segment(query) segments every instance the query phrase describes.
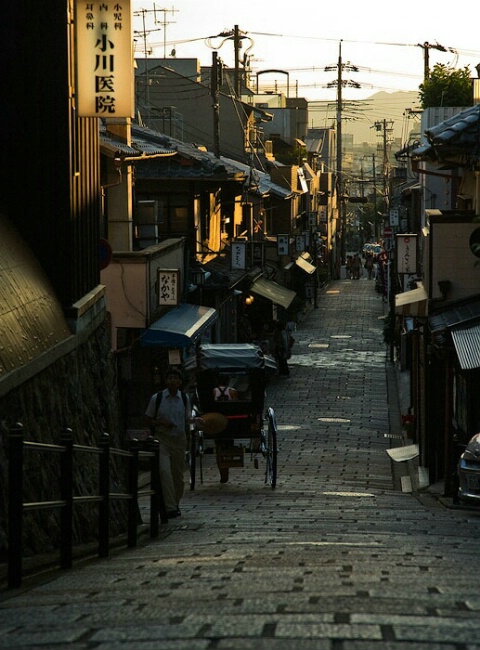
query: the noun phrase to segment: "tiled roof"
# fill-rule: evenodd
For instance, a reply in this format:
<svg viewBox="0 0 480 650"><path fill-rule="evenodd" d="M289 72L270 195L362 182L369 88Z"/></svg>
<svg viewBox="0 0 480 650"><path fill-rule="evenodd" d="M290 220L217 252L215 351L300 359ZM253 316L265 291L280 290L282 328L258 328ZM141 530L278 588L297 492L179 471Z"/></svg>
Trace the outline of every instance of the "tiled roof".
<svg viewBox="0 0 480 650"><path fill-rule="evenodd" d="M295 193L272 182L270 175L257 169L252 168L248 165L237 161L222 157L221 158L245 173L250 180L249 191L252 194L256 194L261 196L272 195L276 196L279 198L286 199L294 195Z"/></svg>
<svg viewBox="0 0 480 650"><path fill-rule="evenodd" d="M137 178L183 178L235 180L243 181L245 177L242 171L228 163L226 159L218 158L212 153L200 149L193 144L184 143L167 135L155 132L150 129L136 125L132 125L132 141L140 138L154 146L162 147L166 150L176 151L177 156L165 161L160 159L142 162L137 165Z"/></svg>
<svg viewBox="0 0 480 650"><path fill-rule="evenodd" d="M429 144L417 147L412 152L412 156L417 159L432 158L441 158L447 153L450 155L479 155L480 133L480 105L475 105L456 114L444 121L426 130L425 133Z"/></svg>
<svg viewBox="0 0 480 650"><path fill-rule="evenodd" d="M133 137L131 145L126 144L106 133L106 129L101 126L100 133L100 140L101 152L109 156L125 160L136 160L145 158L162 156L167 157L176 155L176 149L169 146L159 144L140 137Z"/></svg>
<svg viewBox="0 0 480 650"><path fill-rule="evenodd" d="M464 110L441 123L432 127L425 132L429 142L435 145L447 143L450 144L457 144L478 142L480 122L480 105L476 105L468 109Z"/></svg>

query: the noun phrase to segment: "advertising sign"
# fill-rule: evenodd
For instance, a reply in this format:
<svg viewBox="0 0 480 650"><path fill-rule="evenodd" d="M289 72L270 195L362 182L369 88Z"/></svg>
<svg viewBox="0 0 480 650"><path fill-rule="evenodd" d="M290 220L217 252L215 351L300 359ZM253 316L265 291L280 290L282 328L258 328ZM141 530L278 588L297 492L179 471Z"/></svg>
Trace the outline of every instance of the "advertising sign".
<svg viewBox="0 0 480 650"><path fill-rule="evenodd" d="M286 255L290 254L289 253L289 236L288 234L282 235L284 234L279 234L277 237L277 251L279 256Z"/></svg>
<svg viewBox="0 0 480 650"><path fill-rule="evenodd" d="M398 273L415 274L417 265L417 234L400 234L396 236L396 255L397 253L396 267Z"/></svg>
<svg viewBox="0 0 480 650"><path fill-rule="evenodd" d="M251 242L251 252L252 266L258 266L263 267L264 263L264 246L263 242Z"/></svg>
<svg viewBox="0 0 480 650"><path fill-rule="evenodd" d="M244 270L246 269L246 241L234 241L231 246L231 269Z"/></svg>
<svg viewBox="0 0 480 650"><path fill-rule="evenodd" d="M76 100L77 114L81 117L123 118L134 117L134 82L131 13L130 0L112 3L98 0L89 1L75 0L76 68Z"/></svg>
<svg viewBox="0 0 480 650"><path fill-rule="evenodd" d="M174 269L170 270L166 269L158 269L158 306L175 305L179 305L179 269Z"/></svg>

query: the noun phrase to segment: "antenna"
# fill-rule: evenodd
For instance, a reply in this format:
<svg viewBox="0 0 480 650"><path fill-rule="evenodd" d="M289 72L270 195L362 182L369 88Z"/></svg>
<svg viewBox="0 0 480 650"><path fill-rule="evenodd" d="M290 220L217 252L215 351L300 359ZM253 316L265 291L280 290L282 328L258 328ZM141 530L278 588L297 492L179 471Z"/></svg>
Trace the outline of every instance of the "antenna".
<svg viewBox="0 0 480 650"><path fill-rule="evenodd" d="M156 12L163 12L163 17L162 21L164 38L163 39L164 43L164 47L163 58L166 59L167 57L166 50L166 46L167 38L166 40L167 29L167 25L168 25L173 23L177 21L167 21L166 17L168 12L169 13L173 14L179 11L172 7L171 9L161 8L156 8L155 3L154 4L154 18L155 24L159 24L156 17Z"/></svg>

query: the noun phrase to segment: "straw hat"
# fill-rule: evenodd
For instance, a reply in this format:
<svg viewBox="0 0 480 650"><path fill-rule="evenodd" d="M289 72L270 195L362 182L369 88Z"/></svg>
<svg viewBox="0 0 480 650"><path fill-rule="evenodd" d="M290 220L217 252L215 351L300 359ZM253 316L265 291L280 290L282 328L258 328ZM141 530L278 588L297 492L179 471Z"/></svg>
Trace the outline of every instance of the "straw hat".
<svg viewBox="0 0 480 650"><path fill-rule="evenodd" d="M228 419L223 415L219 413L215 412L210 412L212 413L207 413L200 416L204 423L204 425L200 427L206 434L217 434L223 432L227 427L228 423Z"/></svg>

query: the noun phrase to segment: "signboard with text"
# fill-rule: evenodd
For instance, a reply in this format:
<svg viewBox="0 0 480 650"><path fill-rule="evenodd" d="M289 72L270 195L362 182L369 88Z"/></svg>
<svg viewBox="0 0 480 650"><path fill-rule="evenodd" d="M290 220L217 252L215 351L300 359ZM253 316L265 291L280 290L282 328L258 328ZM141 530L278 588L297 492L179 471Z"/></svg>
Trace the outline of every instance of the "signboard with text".
<svg viewBox="0 0 480 650"><path fill-rule="evenodd" d="M246 241L234 241L231 246L231 270L246 270Z"/></svg>
<svg viewBox="0 0 480 650"><path fill-rule="evenodd" d="M414 274L416 273L417 263L417 234L398 234L396 237L396 265L397 273Z"/></svg>
<svg viewBox="0 0 480 650"><path fill-rule="evenodd" d="M180 274L178 269L158 269L157 283L158 285L158 306L174 305L175 306L179 304L179 278Z"/></svg>
<svg viewBox="0 0 480 650"><path fill-rule="evenodd" d="M277 252L279 256L286 255L290 254L289 253L289 235L287 234L279 234L277 237Z"/></svg>
<svg viewBox="0 0 480 650"><path fill-rule="evenodd" d="M263 267L264 263L264 242L251 242L251 256L252 266L258 266Z"/></svg>
<svg viewBox="0 0 480 650"><path fill-rule="evenodd" d="M132 33L130 0L112 3L98 0L89 1L75 0L76 68L76 106L79 117L125 118L134 116L133 37Z"/></svg>

